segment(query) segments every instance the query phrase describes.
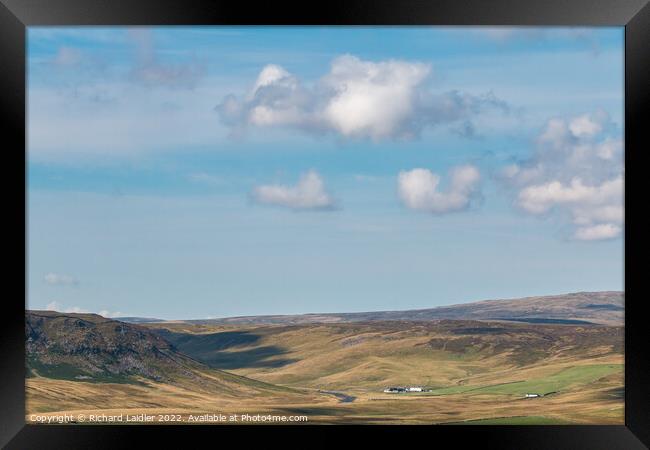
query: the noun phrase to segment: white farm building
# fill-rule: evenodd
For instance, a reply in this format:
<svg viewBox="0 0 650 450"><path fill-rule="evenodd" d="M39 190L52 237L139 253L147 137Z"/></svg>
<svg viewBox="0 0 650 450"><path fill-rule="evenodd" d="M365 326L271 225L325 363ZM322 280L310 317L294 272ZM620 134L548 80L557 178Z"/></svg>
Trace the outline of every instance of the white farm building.
<svg viewBox="0 0 650 450"><path fill-rule="evenodd" d="M384 393L394 393L415 392L427 392L425 391L427 390L422 387L418 386L414 386L410 387L389 387L383 390Z"/></svg>

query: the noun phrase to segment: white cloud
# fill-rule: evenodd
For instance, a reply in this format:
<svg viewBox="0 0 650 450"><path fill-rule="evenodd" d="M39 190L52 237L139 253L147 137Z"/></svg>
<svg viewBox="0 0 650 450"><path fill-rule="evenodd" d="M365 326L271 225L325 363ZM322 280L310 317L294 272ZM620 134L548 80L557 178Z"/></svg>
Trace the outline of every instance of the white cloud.
<svg viewBox="0 0 650 450"><path fill-rule="evenodd" d="M281 66L270 64L263 68L258 77L248 97L252 98L259 89L273 84L286 85L293 88L296 80L284 69Z"/></svg>
<svg viewBox="0 0 650 450"><path fill-rule="evenodd" d="M102 310L97 313L98 315L108 318L121 317L125 316L124 315L123 313L119 311L114 311L116 312L106 310Z"/></svg>
<svg viewBox="0 0 650 450"><path fill-rule="evenodd" d="M423 128L440 124L464 123L465 128L472 127L470 119L488 107L508 111L508 106L490 93L478 96L454 91L438 94L431 93L425 84L431 74L431 67L425 63L390 60L376 62L366 61L350 55L343 55L333 60L329 71L312 86L306 86L296 77L278 65L268 65L263 68L249 92L242 96L227 95L217 107L223 123L239 132L249 126L281 126L292 127L314 133L332 132L344 137L380 139L412 138L418 135Z"/></svg>
<svg viewBox="0 0 650 450"><path fill-rule="evenodd" d="M596 111L590 114L585 114L570 118L551 118L537 138L535 152L531 158L505 167L501 172L502 178L516 190L515 203L524 212L534 215L546 215L554 212L568 217L575 226L574 238L580 240L591 240L608 239L620 235L624 221L623 199L624 189L623 143L621 138L610 136L615 129L608 115L602 111Z"/></svg>
<svg viewBox="0 0 650 450"><path fill-rule="evenodd" d="M579 138L582 137L590 137L595 135L601 132L603 127L603 121L593 117L587 114L573 118L569 123L569 129L573 135Z"/></svg>
<svg viewBox="0 0 650 450"><path fill-rule="evenodd" d="M87 314L94 313L107 318L120 317L125 315L121 312L117 311L113 312L106 310L102 310L98 312L94 312L77 306L70 307L66 307L57 301L52 301L46 305L45 310L69 313Z"/></svg>
<svg viewBox="0 0 650 450"><path fill-rule="evenodd" d="M584 184L580 178L573 178L567 185L555 180L547 183L525 187L518 193L518 202L521 207L532 214L540 214L548 212L555 205L583 205L584 207L604 205L609 205L622 199L623 191L623 181L622 176L616 179L604 181L601 185L589 186Z"/></svg>
<svg viewBox="0 0 650 450"><path fill-rule="evenodd" d="M420 168L400 172L398 176L398 194L403 203L411 209L424 211L439 214L463 210L467 208L478 192L478 186L480 179L480 172L476 167L469 165L455 167L450 170L448 189L443 192L439 190L440 176L426 169Z"/></svg>
<svg viewBox="0 0 650 450"><path fill-rule="evenodd" d="M610 223L606 223L587 227L581 227L576 230L575 238L579 240L601 240L614 238L619 236L621 232L621 227Z"/></svg>
<svg viewBox="0 0 650 450"><path fill-rule="evenodd" d="M257 186L253 191L253 199L259 203L286 207L297 210L302 209L330 209L334 207L335 203L331 196L326 191L323 180L319 174L312 170L302 175L295 186L277 185L267 185Z"/></svg>
<svg viewBox="0 0 650 450"><path fill-rule="evenodd" d="M179 64L165 64L159 61L154 45L153 34L151 30L140 28L129 30L128 35L135 45L136 53L136 61L134 66L131 71L131 75L134 80L141 82L146 85L158 85L170 87L193 88L201 77L205 74L205 67L197 62L190 62Z"/></svg>
<svg viewBox="0 0 650 450"><path fill-rule="evenodd" d="M622 148L623 144L621 139L611 139L609 138L596 145L596 153L599 158L603 160L612 160L616 157L620 157L622 154Z"/></svg>
<svg viewBox="0 0 650 450"><path fill-rule="evenodd" d="M344 136L367 136L379 138L401 134L413 117L419 87L429 74L430 66L420 63L411 63L393 60L375 63L361 60L351 56L343 56L333 62L330 73L322 80L332 94L322 112L326 123Z"/></svg>
<svg viewBox="0 0 650 450"><path fill-rule="evenodd" d="M52 301L46 305L45 309L51 311L58 311L62 308L58 301Z"/></svg>
<svg viewBox="0 0 650 450"><path fill-rule="evenodd" d="M79 282L76 278L69 275L60 274L52 273L48 273L44 276L44 280L47 284L54 285L73 285L75 286L79 284Z"/></svg>

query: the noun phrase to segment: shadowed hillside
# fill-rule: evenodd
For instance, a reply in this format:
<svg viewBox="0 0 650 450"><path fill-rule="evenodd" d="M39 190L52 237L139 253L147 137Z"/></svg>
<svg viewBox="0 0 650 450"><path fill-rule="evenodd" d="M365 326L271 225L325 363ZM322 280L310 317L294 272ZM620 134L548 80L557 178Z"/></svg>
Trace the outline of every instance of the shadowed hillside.
<svg viewBox="0 0 650 450"><path fill-rule="evenodd" d="M254 393L287 390L230 373L214 369L178 351L174 345L147 328L104 318L95 314L80 314L45 311L31 311L26 314L26 344L28 376L73 381L140 384L154 382L169 383L204 391L215 391L227 396L250 395Z"/></svg>
<svg viewBox="0 0 650 450"><path fill-rule="evenodd" d="M478 382L520 373L551 363L563 367L622 355L623 341L623 328L597 325L549 325L503 322L443 320L426 322L400 321L261 326L257 325L242 327L236 330L231 326L203 325L181 323L148 325L185 353L215 368L225 369L261 380L282 385L343 390L358 389L378 390L387 385L403 385L407 384L441 386Z"/></svg>
<svg viewBox="0 0 650 450"><path fill-rule="evenodd" d="M242 413L304 414L316 423L448 423L482 419L519 423L623 423L623 327L595 324L593 319L608 321L622 315L615 293L602 293L516 300L492 301L419 311L368 313L373 319L361 320L363 313L319 316L292 316L291 323L245 323L182 321L127 323L90 314L31 311L26 312L27 383L27 411L52 414L68 411L95 413L99 411L159 414ZM395 395L383 391L388 386L420 386L426 390ZM481 320L428 318L434 314L481 316ZM509 302L518 303L506 321L503 316ZM593 311L590 324L585 320L581 310ZM408 318L400 320L379 320L400 315ZM539 394L539 398L525 399L527 393ZM307 323L292 323L306 317Z"/></svg>

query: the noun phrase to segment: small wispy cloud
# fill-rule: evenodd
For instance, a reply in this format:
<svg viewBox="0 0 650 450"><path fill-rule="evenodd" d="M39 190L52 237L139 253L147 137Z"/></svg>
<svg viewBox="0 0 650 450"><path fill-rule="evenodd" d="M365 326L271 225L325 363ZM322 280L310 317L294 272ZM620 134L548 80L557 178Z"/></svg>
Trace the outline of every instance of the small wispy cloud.
<svg viewBox="0 0 650 450"><path fill-rule="evenodd" d="M57 66L74 66L80 63L83 56L81 51L73 47L62 46L58 50L56 54L52 59L51 62Z"/></svg>
<svg viewBox="0 0 650 450"><path fill-rule="evenodd" d="M335 208L335 202L326 190L322 177L316 171L312 170L302 174L296 185L292 186L282 185L263 185L255 187L252 194L253 199L258 203L285 207L292 209L298 210L319 209L324 210Z"/></svg>
<svg viewBox="0 0 650 450"><path fill-rule="evenodd" d="M125 316L125 314L119 311L100 310L97 314L104 317L109 318L121 317Z"/></svg>
<svg viewBox="0 0 650 450"><path fill-rule="evenodd" d="M131 72L131 75L133 79L146 85L157 85L170 87L193 88L205 73L205 67L201 64L195 61L174 64L160 62L154 46L153 34L151 30L143 29L132 29L128 34L136 48L136 62Z"/></svg>
<svg viewBox="0 0 650 450"><path fill-rule="evenodd" d="M378 180L380 178L377 176L365 174L355 174L353 177L355 181L363 183L364 182L373 182Z"/></svg>
<svg viewBox="0 0 650 450"><path fill-rule="evenodd" d="M199 172L195 173L192 173L187 176L188 180L194 183L201 184L209 186L214 186L218 185L223 184L224 181L222 177L221 177L203 172Z"/></svg>
<svg viewBox="0 0 650 450"><path fill-rule="evenodd" d="M97 314L103 317L109 318L120 317L126 315L119 311L110 311L105 309L98 311L93 311L77 306L67 307L57 301L52 301L46 305L45 310L52 311L69 313L88 314Z"/></svg>
<svg viewBox="0 0 650 450"><path fill-rule="evenodd" d="M524 42L529 44L536 42L546 42L560 40L581 44L595 55L599 54L601 49L597 34L593 29L584 27L554 28L515 26L495 27L488 26L484 27L477 27L469 32L480 39L485 39L503 45L514 43Z"/></svg>
<svg viewBox="0 0 650 450"><path fill-rule="evenodd" d="M79 283L78 279L72 276L63 274L59 274L50 272L44 276L44 280L47 284L52 285L73 286L77 286Z"/></svg>
<svg viewBox="0 0 650 450"><path fill-rule="evenodd" d="M56 301L52 301L46 305L45 309L51 311L57 311L61 309L61 307L60 303Z"/></svg>

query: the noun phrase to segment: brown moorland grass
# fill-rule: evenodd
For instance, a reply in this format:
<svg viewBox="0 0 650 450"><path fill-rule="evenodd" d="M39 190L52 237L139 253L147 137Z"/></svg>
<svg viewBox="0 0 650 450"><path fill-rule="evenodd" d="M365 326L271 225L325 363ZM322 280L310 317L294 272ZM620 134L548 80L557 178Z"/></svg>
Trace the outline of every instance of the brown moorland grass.
<svg viewBox="0 0 650 450"><path fill-rule="evenodd" d="M173 343L177 350L210 367L198 370L200 376L173 383L139 379L139 384L56 380L37 376L27 380L27 400L28 420L31 413L90 413L98 411L131 414L189 414L212 413L235 414L305 414L311 423L454 423L479 419L511 420L520 422L618 424L623 423L622 327L522 324L468 321L435 321L431 322L389 322L263 326L231 326L181 323L151 324L146 327ZM401 394L384 394L382 388L389 385L422 385L432 392ZM522 399L527 391L548 394L541 398ZM321 391L336 391L355 398L343 403L334 393ZM200 382L214 376L219 383ZM229 383L229 390L218 387Z"/></svg>

